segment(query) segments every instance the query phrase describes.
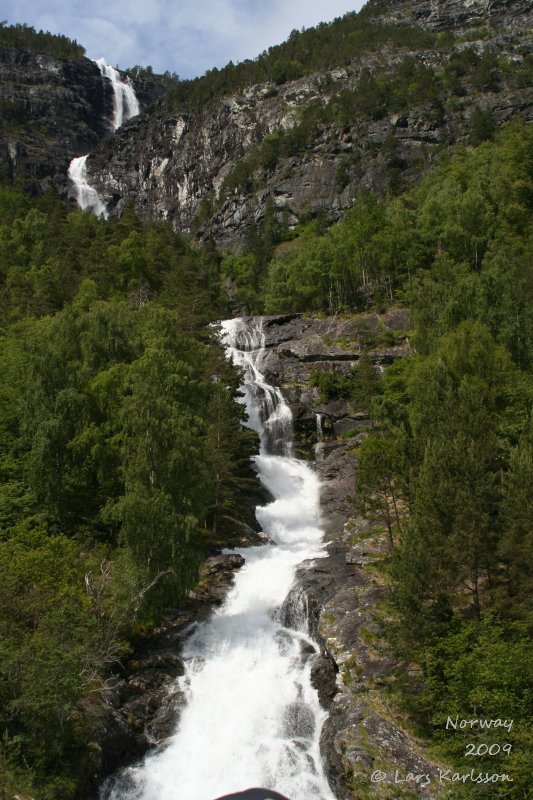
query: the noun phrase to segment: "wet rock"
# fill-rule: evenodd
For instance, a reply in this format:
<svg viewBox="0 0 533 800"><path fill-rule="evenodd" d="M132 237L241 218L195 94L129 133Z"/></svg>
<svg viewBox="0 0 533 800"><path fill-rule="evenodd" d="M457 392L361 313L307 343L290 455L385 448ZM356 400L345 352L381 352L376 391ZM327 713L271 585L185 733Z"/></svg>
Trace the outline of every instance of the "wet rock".
<svg viewBox="0 0 533 800"><path fill-rule="evenodd" d="M337 442L337 446L325 449L320 460L316 464L317 471L323 483L321 489L321 507L324 517L324 527L327 535L330 539L341 540L349 539L344 523L353 516L354 510L356 460L353 450L365 437L361 436L341 443Z"/></svg>
<svg viewBox="0 0 533 800"><path fill-rule="evenodd" d="M310 658L315 656L317 653L316 647L310 642L302 641L300 643L300 656L303 663L306 663Z"/></svg>
<svg viewBox="0 0 533 800"><path fill-rule="evenodd" d="M243 566L245 562L245 558L239 554L232 553L230 554L222 554L210 557L204 562L200 568L199 573L200 577L203 577L217 574L222 572L225 573L232 572Z"/></svg>
<svg viewBox="0 0 533 800"><path fill-rule="evenodd" d="M234 581L234 572L245 564L245 558L238 554L221 554L207 559L199 570L200 582L196 590L190 596L213 605L221 605L224 601L228 591Z"/></svg>
<svg viewBox="0 0 533 800"><path fill-rule="evenodd" d="M330 468L338 472L339 464L334 464L335 459L328 459L332 450L345 445L334 437L342 437L354 446L360 443L359 435L363 435L373 424L367 412L352 408L348 399L332 398L326 402L321 398L319 388L311 384L312 375L318 371L330 371L339 376L346 375L356 367L361 354L370 342L377 342L381 339L401 339L403 344L375 347L368 351L379 375L393 361L411 352L408 339L402 335L409 325L407 309L391 309L383 315L361 314L351 318L338 319L334 317L318 318L284 315L262 317L266 348L263 370L268 381L280 387L291 409L299 454L305 457L315 457L320 463L319 471ZM321 452L312 453L319 439ZM353 485L345 491L345 496L353 494ZM335 488L334 494L337 499L341 495ZM327 504L325 495L321 500Z"/></svg>
<svg viewBox="0 0 533 800"><path fill-rule="evenodd" d="M318 693L319 701L323 707L329 708L330 704L338 690L336 682L338 669L333 659L326 652L314 659L311 668L311 683Z"/></svg>
<svg viewBox="0 0 533 800"><path fill-rule="evenodd" d="M315 728L314 714L309 706L302 702L294 702L287 706L284 713L283 726L283 735L292 738L312 738Z"/></svg>
<svg viewBox="0 0 533 800"><path fill-rule="evenodd" d="M157 706L152 717L146 726L146 732L148 736L153 744L160 744L175 732L177 725L178 718L186 703L186 696L179 688L175 688L166 694L166 695Z"/></svg>
<svg viewBox="0 0 533 800"><path fill-rule="evenodd" d="M304 630L307 628L309 612L308 607L308 597L305 589L301 586L299 580L291 589L287 597L283 603L278 613L278 617L282 625L296 631Z"/></svg>

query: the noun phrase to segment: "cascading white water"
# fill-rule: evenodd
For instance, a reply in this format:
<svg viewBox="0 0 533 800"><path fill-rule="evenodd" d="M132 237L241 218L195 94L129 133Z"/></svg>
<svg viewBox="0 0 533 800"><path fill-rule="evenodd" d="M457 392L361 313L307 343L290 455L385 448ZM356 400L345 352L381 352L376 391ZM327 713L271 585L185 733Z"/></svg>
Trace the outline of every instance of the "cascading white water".
<svg viewBox="0 0 533 800"><path fill-rule="evenodd" d="M118 71L106 63L105 59L101 58L96 61L102 77L111 81L114 95L113 122L112 121L113 130L117 130L126 121L139 114L140 108L135 92L129 81L123 82ZM98 216L108 217L107 208L95 189L87 183L87 170L86 161L88 156L84 155L73 159L69 165L68 176L72 182L75 190L75 195L78 206L83 210L91 211Z"/></svg>
<svg viewBox="0 0 533 800"><path fill-rule="evenodd" d="M86 162L88 155L72 159L69 166L68 175L74 186L78 206L83 210L90 211L96 215L105 217L106 219L108 215L106 207L96 190L87 183L87 171Z"/></svg>
<svg viewBox="0 0 533 800"><path fill-rule="evenodd" d="M103 77L109 79L112 84L114 95L113 129L116 130L126 121L139 114L140 110L139 104L133 88L128 79L123 81L118 70L107 64L104 58L100 58L95 62L98 66Z"/></svg>
<svg viewBox="0 0 533 800"><path fill-rule="evenodd" d="M255 326L247 325L240 319L223 322L226 347L234 362L245 370L245 378L243 386L245 403L249 417L248 426L260 433L261 452L288 456L292 454L292 415L282 395L280 389L267 384L261 371L265 350L265 335L261 324Z"/></svg>
<svg viewBox="0 0 533 800"><path fill-rule="evenodd" d="M264 353L264 337L261 323L232 320L221 323L228 355L244 370L244 389L250 424L261 434L261 449L256 461L259 477L274 497L274 501L257 509L257 518L273 544L244 549L245 562L224 605L186 641L182 654L187 674L179 680L188 700L175 734L161 750L108 782L101 792L102 800L207 800L256 785L281 792L293 800L335 800L322 769L319 747L320 729L325 716L311 683L309 653L317 648L309 636L304 598L296 596L291 615L291 628L284 626L281 609L292 586L296 566L305 559L322 556L318 498L320 482L307 463L291 458L291 413L279 390L267 384L261 372Z"/></svg>

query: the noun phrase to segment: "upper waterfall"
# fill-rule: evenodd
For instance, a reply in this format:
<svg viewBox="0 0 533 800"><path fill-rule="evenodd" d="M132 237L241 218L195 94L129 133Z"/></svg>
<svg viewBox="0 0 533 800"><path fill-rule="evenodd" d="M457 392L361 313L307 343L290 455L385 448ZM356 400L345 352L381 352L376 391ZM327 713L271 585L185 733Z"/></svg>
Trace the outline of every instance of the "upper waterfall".
<svg viewBox="0 0 533 800"><path fill-rule="evenodd" d="M112 84L114 96L113 129L116 130L126 121L139 114L140 108L135 92L129 80L123 81L119 72L107 63L103 57L95 61L98 66L103 77L109 79Z"/></svg>

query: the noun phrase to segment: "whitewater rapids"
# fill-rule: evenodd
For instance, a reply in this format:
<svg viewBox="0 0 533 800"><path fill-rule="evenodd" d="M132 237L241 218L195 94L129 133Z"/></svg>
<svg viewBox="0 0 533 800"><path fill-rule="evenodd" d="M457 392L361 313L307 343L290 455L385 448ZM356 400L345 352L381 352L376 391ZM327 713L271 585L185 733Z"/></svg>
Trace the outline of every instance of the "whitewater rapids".
<svg viewBox="0 0 533 800"><path fill-rule="evenodd" d="M282 608L293 583L296 566L304 560L322 556L318 477L307 463L292 457L292 415L279 390L267 384L261 370L265 352L262 321L229 320L221 324L228 356L244 369L244 388L250 423L261 435L261 452L255 459L259 477L275 500L257 509L257 519L273 543L242 550L246 563L236 576L235 583L223 606L188 638L181 654L187 670L179 684L188 698L175 733L160 751L148 756L142 764L124 771L104 787L101 797L106 800L206 800L258 785L286 794L292 800L335 800L323 771L319 747L320 730L325 717L310 679L311 655L318 648L309 635L305 602L296 603L290 615L294 628L285 627Z"/></svg>

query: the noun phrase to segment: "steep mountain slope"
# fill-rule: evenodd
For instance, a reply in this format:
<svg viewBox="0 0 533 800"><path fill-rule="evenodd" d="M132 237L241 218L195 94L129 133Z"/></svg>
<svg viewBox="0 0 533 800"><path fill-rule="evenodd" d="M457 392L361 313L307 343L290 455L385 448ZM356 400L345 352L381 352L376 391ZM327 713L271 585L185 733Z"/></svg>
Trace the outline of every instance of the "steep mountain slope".
<svg viewBox="0 0 533 800"><path fill-rule="evenodd" d="M328 69L311 72L296 61L287 61L284 70L273 70L273 79L195 106L183 98L165 103L156 114L141 116L95 150L88 163L89 177L113 213L121 213L126 202L132 202L142 219L169 220L177 229L215 240L221 246L242 245L272 211L277 222L288 228L321 211L330 222L339 219L363 189L396 191L426 171L442 149L457 143L475 143L489 135L494 127L517 114L530 121L533 113L529 89L527 33L531 20L530 4L523 0L455 2L380 2L369 3L363 15L348 15L346 33L340 25L338 34L353 39L353 54L347 60L344 40L341 58ZM300 34L294 33L286 46L297 50ZM291 70L307 74L286 82ZM258 70L250 65L250 77Z"/></svg>

